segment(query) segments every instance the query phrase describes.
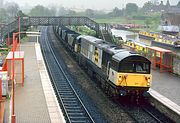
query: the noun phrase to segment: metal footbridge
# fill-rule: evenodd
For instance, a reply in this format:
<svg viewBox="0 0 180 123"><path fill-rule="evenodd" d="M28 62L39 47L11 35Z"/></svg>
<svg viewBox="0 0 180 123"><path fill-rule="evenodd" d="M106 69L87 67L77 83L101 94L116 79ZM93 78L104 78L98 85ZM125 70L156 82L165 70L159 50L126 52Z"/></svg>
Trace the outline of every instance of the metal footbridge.
<svg viewBox="0 0 180 123"><path fill-rule="evenodd" d="M96 35L99 37L104 39L105 41L105 35L109 34L110 37L111 35L110 28L111 27L107 25L109 24L102 23L104 24L100 24L91 19L87 17L67 16L40 16L42 17L34 16L29 16L25 17L19 17L15 19L15 20L8 24L1 25L0 30L0 41L2 42L8 34L13 32L17 30L19 28L17 27L26 28L30 26L66 26L70 25L79 26L86 26L90 28L91 29L96 31ZM108 39L109 40L112 38Z"/></svg>

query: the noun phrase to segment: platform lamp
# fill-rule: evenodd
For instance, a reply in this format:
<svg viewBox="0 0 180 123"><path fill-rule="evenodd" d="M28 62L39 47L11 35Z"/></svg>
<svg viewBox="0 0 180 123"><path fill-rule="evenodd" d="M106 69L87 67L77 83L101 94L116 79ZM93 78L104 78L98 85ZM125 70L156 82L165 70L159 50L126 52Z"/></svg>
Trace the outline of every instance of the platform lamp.
<svg viewBox="0 0 180 123"><path fill-rule="evenodd" d="M12 110L11 123L16 123L15 107L15 105L14 102L15 104L14 98L15 94L14 94L15 92L14 87L15 89L14 85L15 87L14 82L14 80L15 76L14 78L15 70L14 64L15 62L15 57L14 59L15 55L15 41L17 41L16 38L17 35L21 33L19 32L17 33L13 33L13 46L12 50L13 54L12 65Z"/></svg>
<svg viewBox="0 0 180 123"><path fill-rule="evenodd" d="M13 48L12 49L13 53L12 68L12 110L11 123L16 123L15 107L15 93L14 95L15 91L14 82L15 76L14 78L15 70L14 64L15 62L15 57L14 59L15 55L14 57L15 53L15 40L17 44L16 36L19 35L19 44L20 42L20 15L18 18L18 22L19 32L17 33L13 33Z"/></svg>
<svg viewBox="0 0 180 123"><path fill-rule="evenodd" d="M15 48L17 47L15 47L17 40L17 36L21 34L36 34L37 36L40 35L40 32L16 32L18 33L13 33L13 46L12 50L13 54L12 63L12 110L11 123L16 123L15 108L15 103L14 99L15 93L14 95L15 91L14 89L15 89L14 81L15 77L15 64L14 66L15 60Z"/></svg>
<svg viewBox="0 0 180 123"><path fill-rule="evenodd" d="M18 31L21 32L21 23L20 25L21 19L19 15L18 18ZM19 32L19 47L21 52L20 42L20 37L21 39L20 34Z"/></svg>

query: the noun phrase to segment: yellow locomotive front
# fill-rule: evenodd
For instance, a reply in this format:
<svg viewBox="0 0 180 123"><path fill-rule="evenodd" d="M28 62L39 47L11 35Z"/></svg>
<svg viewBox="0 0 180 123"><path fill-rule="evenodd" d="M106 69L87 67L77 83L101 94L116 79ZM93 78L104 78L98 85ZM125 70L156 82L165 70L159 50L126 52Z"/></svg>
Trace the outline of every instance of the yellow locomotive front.
<svg viewBox="0 0 180 123"><path fill-rule="evenodd" d="M128 95L144 95L144 97L147 93L147 92L151 85L152 77L150 73L151 66L151 62L146 58L142 56L128 52L127 50L126 52L124 52L116 54L112 57L110 70L109 73L109 81L113 83L118 89L119 92L121 96Z"/></svg>

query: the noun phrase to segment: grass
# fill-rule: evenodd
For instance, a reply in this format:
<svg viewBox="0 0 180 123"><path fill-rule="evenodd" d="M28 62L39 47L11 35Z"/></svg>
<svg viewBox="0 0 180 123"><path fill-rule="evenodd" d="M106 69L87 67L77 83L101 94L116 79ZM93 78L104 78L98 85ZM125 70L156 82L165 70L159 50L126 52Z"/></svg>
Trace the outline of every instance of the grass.
<svg viewBox="0 0 180 123"><path fill-rule="evenodd" d="M95 19L96 22L101 23L110 23L111 24L116 23L121 24L119 23L124 23L125 21L125 19L123 18L118 17L114 17L114 18L100 19Z"/></svg>
<svg viewBox="0 0 180 123"><path fill-rule="evenodd" d="M124 18L118 17L114 17L114 18L100 19L95 19L96 22L100 23L104 23L117 24L128 24L126 23L131 24L144 24L144 20L134 20L126 18L122 17Z"/></svg>
<svg viewBox="0 0 180 123"><path fill-rule="evenodd" d="M111 18L99 19L95 19L96 22L101 23L117 24L137 24L146 25L147 23L147 19L148 21L148 26L151 27L147 29L141 28L143 29L136 29L139 30L153 31L157 32L158 31L158 27L160 23L160 19L161 15L160 13L153 13L149 15L146 16L148 17L143 20L140 20L132 19L132 17L115 17Z"/></svg>

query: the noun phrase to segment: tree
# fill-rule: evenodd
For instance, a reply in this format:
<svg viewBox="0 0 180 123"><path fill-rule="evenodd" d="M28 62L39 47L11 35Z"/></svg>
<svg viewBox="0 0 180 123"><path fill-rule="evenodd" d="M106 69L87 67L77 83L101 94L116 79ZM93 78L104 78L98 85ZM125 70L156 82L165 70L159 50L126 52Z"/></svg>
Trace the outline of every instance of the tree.
<svg viewBox="0 0 180 123"><path fill-rule="evenodd" d="M57 12L57 11L56 7L52 7L48 10L50 11L50 15L52 16L56 16Z"/></svg>
<svg viewBox="0 0 180 123"><path fill-rule="evenodd" d="M129 3L127 4L126 5L126 14L131 15L134 13L137 13L138 9L138 6L134 3Z"/></svg>
<svg viewBox="0 0 180 123"><path fill-rule="evenodd" d="M35 6L35 7L31 9L30 14L30 15L35 16L39 16L44 15L44 7L40 5L39 5Z"/></svg>
<svg viewBox="0 0 180 123"><path fill-rule="evenodd" d="M180 8L180 0L177 5L178 8Z"/></svg>
<svg viewBox="0 0 180 123"><path fill-rule="evenodd" d="M145 21L146 26L147 26L148 28L151 23L151 19L149 18L148 17Z"/></svg>
<svg viewBox="0 0 180 123"><path fill-rule="evenodd" d="M149 1L145 3L142 8L142 11L145 12L151 11L153 7L153 3Z"/></svg>
<svg viewBox="0 0 180 123"><path fill-rule="evenodd" d="M112 13L114 17L122 16L123 14L121 10L116 7L114 8Z"/></svg>
<svg viewBox="0 0 180 123"><path fill-rule="evenodd" d="M41 5L38 5L33 8L31 10L29 14L33 16L51 16L55 15L55 11L54 13L55 10L50 10L47 8Z"/></svg>
<svg viewBox="0 0 180 123"><path fill-rule="evenodd" d="M60 7L58 13L56 13L60 16L63 16L68 14L68 12L64 7Z"/></svg>
<svg viewBox="0 0 180 123"><path fill-rule="evenodd" d="M153 2L150 2L154 5L159 5L159 1L157 0L150 0Z"/></svg>
<svg viewBox="0 0 180 123"><path fill-rule="evenodd" d="M19 7L18 4L17 4L13 2L9 3L6 3L6 6L5 4L7 13L9 19L11 19L17 16L17 12L19 11Z"/></svg>
<svg viewBox="0 0 180 123"><path fill-rule="evenodd" d="M23 10L19 10L17 13L17 16L23 17L28 16L26 15L21 11Z"/></svg>
<svg viewBox="0 0 180 123"><path fill-rule="evenodd" d="M90 9L86 9L85 11L85 15L91 18L95 17L94 16L94 10Z"/></svg>
<svg viewBox="0 0 180 123"><path fill-rule="evenodd" d="M6 9L2 8L0 8L0 22L2 22L6 21L7 17L7 13Z"/></svg>
<svg viewBox="0 0 180 123"><path fill-rule="evenodd" d="M72 10L68 10L68 14L69 16L73 16L76 15L76 12Z"/></svg>

